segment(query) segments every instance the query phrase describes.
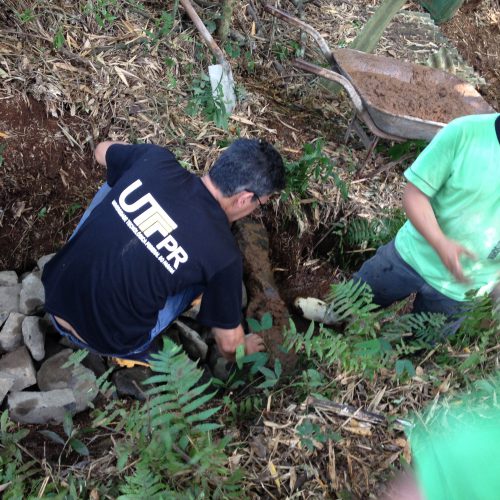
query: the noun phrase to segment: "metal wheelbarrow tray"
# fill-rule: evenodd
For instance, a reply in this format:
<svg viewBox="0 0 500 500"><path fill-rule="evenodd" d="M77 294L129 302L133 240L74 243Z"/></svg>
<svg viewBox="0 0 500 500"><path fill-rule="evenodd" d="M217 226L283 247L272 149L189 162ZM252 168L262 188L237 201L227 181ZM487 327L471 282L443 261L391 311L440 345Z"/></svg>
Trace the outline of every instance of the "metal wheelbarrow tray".
<svg viewBox="0 0 500 500"><path fill-rule="evenodd" d="M373 134L379 137L395 140L418 139L430 140L446 123L461 115L494 113L495 111L470 84L444 71L425 66L413 64L388 57L370 54L351 49L337 49L332 52L319 32L302 21L275 7L266 5L266 10L289 23L295 25L308 33L314 38L333 70L326 69L297 58L292 64L296 67L337 82L345 88L355 108L357 116L366 124Z"/></svg>

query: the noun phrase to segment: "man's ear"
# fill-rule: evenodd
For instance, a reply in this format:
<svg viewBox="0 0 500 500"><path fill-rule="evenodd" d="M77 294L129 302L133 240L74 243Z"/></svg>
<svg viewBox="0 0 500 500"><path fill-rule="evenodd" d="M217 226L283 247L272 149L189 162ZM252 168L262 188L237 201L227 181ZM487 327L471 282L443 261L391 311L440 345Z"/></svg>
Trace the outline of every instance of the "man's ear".
<svg viewBox="0 0 500 500"><path fill-rule="evenodd" d="M234 196L236 196L235 203L238 208L243 208L247 206L251 202L254 195L252 192L246 191L241 191Z"/></svg>

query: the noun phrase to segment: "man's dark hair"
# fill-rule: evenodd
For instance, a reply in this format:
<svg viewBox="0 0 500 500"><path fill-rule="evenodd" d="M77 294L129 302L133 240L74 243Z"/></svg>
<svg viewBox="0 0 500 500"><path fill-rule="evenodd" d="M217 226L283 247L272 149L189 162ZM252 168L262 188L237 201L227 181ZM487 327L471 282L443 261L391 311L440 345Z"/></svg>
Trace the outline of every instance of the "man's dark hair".
<svg viewBox="0 0 500 500"><path fill-rule="evenodd" d="M237 139L217 159L209 172L209 177L226 198L243 191L248 191L260 196L265 196L285 188L285 170L281 156L272 145L262 139Z"/></svg>

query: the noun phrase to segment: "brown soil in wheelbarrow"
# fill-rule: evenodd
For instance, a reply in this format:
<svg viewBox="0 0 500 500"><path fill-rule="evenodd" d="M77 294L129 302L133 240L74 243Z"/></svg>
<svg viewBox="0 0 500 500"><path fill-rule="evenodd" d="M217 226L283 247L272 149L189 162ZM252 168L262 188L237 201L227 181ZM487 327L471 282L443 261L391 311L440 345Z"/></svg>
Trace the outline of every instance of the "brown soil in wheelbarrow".
<svg viewBox="0 0 500 500"><path fill-rule="evenodd" d="M393 77L377 74L353 71L349 73L352 80L365 101L377 108L389 113L400 116L408 116L441 123L446 123L460 116L478 113L478 109L468 102L464 102L463 97L470 88L468 84L450 86L440 85L431 80L426 68L416 68L413 73L413 79L409 82L402 81Z"/></svg>

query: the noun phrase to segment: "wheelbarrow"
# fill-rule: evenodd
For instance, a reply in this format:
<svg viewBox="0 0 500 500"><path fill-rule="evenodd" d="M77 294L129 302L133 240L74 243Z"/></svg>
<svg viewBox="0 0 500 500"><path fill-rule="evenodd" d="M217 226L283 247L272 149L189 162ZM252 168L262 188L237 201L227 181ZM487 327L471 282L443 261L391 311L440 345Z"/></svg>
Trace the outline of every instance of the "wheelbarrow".
<svg viewBox="0 0 500 500"><path fill-rule="evenodd" d="M411 139L421 139L430 141L443 126L454 118L464 115L494 113L495 111L470 84L444 71L387 57L370 54L351 49L337 49L332 52L319 32L307 24L282 10L266 4L265 10L288 23L297 27L312 36L332 69L326 69L298 58L291 62L293 66L338 83L345 89L354 107L354 113L346 135L346 140L353 128L369 151L367 159L371 154L379 138L400 141ZM439 96L443 91L453 102L453 110L442 109L438 120L435 119L436 111L432 108L415 101L419 85L427 85L431 95ZM403 92L408 105L403 113L394 111L390 96ZM375 138L370 139L359 122L363 122ZM416 110L418 115L406 114ZM374 91L375 86L379 89Z"/></svg>

